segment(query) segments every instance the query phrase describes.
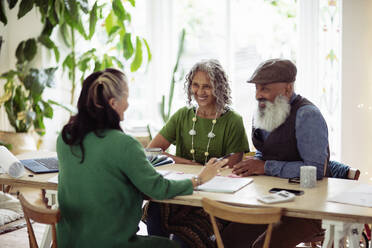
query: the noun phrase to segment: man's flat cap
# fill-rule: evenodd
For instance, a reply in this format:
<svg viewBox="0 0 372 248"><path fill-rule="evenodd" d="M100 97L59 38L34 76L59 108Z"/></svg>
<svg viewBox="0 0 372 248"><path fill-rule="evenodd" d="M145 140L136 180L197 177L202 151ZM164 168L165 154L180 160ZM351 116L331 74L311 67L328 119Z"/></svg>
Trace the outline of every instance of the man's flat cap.
<svg viewBox="0 0 372 248"><path fill-rule="evenodd" d="M250 83L260 84L264 84L284 82L291 83L295 82L296 78L297 70L295 65L292 61L285 59L270 59L260 64L251 77L247 82Z"/></svg>

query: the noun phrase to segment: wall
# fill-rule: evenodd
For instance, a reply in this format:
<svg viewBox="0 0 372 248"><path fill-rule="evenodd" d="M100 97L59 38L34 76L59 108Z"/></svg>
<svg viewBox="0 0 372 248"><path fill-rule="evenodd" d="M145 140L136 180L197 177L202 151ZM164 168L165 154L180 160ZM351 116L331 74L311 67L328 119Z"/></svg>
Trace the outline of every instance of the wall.
<svg viewBox="0 0 372 248"><path fill-rule="evenodd" d="M372 1L362 0L344 0L342 8L343 17L342 40L342 86L341 139L341 160L349 164L354 167L361 169L362 173L362 180L372 182L372 83Z"/></svg>

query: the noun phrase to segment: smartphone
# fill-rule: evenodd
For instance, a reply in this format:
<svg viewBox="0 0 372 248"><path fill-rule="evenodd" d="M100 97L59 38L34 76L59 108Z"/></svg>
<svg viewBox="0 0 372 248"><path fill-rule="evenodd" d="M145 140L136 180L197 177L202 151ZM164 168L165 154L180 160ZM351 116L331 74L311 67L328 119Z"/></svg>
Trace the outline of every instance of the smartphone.
<svg viewBox="0 0 372 248"><path fill-rule="evenodd" d="M275 193L283 190L287 191L296 195L300 195L304 194L304 191L300 190L287 189L283 188L273 188L268 191L271 193Z"/></svg>
<svg viewBox="0 0 372 248"><path fill-rule="evenodd" d="M296 178L290 178L288 179L288 183L295 184L300 184L300 178L298 177L294 177Z"/></svg>

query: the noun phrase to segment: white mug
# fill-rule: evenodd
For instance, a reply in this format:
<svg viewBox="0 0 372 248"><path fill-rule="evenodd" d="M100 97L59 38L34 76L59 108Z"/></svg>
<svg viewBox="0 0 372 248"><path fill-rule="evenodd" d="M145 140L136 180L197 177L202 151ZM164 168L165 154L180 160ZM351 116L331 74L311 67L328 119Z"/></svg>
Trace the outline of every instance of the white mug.
<svg viewBox="0 0 372 248"><path fill-rule="evenodd" d="M316 167L314 166L301 166L300 171L300 187L303 188L312 188L316 186Z"/></svg>

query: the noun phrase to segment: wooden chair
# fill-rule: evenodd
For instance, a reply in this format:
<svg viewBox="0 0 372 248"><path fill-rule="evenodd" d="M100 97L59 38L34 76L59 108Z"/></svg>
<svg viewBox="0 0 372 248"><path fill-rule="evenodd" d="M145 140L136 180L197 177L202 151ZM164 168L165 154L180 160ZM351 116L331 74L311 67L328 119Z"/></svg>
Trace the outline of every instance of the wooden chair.
<svg viewBox="0 0 372 248"><path fill-rule="evenodd" d="M29 239L30 248L38 248L38 246L34 232L30 220L33 220L40 223L46 224L50 224L52 227L52 248L57 248L56 228L56 224L60 218L60 213L59 209L50 209L38 207L33 205L28 202L22 194L19 194L18 197L22 206L25 220L26 220Z"/></svg>
<svg viewBox="0 0 372 248"><path fill-rule="evenodd" d="M224 247L217 225L215 217L229 221L247 224L268 224L266 235L263 248L269 247L273 225L275 223L279 222L282 214L282 208L246 208L233 206L224 204L207 198L202 198L202 204L204 209L210 216L213 228L216 238L217 242L217 246L220 248Z"/></svg>

